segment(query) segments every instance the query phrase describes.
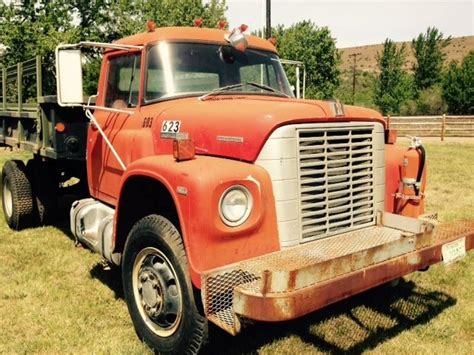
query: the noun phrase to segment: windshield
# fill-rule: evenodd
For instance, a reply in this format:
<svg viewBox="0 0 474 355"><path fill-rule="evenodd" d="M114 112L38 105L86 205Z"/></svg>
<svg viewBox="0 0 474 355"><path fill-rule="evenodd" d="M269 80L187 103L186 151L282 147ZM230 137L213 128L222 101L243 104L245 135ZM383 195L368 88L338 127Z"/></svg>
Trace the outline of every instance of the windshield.
<svg viewBox="0 0 474 355"><path fill-rule="evenodd" d="M263 86L259 87L253 85L241 85L226 89L224 94L241 93L284 96L294 97L278 56L273 53L260 50L248 49L244 52L238 52L230 46L211 44L162 42L150 48L147 54L147 74L145 92L145 102L149 102L177 96L190 95L201 95L230 85L244 83L256 83Z"/></svg>

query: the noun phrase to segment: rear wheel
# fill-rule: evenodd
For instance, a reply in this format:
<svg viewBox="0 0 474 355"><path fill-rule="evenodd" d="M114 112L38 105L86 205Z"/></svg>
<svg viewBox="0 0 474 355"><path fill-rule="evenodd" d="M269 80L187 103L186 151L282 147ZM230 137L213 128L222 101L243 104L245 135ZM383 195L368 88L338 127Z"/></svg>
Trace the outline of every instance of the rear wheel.
<svg viewBox="0 0 474 355"><path fill-rule="evenodd" d="M135 224L130 233L125 248L122 269L124 292L130 314L136 330L140 338L160 353L171 354L193 354L198 352L207 334L207 323L205 317L198 311L194 298L192 285L188 273L188 265L180 234L171 222L162 216L151 215L142 219Z"/></svg>
<svg viewBox="0 0 474 355"><path fill-rule="evenodd" d="M31 226L33 215L33 196L30 182L27 177L24 162L17 160L10 160L4 164L2 172L2 204L5 218L9 227L15 230L20 230Z"/></svg>

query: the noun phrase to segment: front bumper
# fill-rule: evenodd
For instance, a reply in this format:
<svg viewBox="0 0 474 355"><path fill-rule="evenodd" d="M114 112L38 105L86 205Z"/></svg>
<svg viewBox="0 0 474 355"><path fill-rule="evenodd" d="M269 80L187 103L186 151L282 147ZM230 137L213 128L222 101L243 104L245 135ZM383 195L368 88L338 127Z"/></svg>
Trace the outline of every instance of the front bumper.
<svg viewBox="0 0 474 355"><path fill-rule="evenodd" d="M436 263L442 261L442 245L464 237L466 250L474 249L474 222L460 222L452 224L434 226L431 222L384 213L379 217L380 225L371 227L316 241L255 258L221 268L208 271L202 275L202 297L207 318L220 327L232 334L240 333L240 317L263 321L282 321L296 318L368 289Z"/></svg>

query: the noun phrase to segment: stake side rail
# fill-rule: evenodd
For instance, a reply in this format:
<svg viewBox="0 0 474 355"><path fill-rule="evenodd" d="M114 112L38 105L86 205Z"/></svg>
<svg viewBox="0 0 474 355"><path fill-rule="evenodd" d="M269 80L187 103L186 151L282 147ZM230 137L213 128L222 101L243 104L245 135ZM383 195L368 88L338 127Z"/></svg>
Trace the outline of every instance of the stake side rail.
<svg viewBox="0 0 474 355"><path fill-rule="evenodd" d="M16 148L31 152L47 158L56 159L85 160L86 140L88 121L83 110L79 107L67 108L58 106L56 95L44 95L44 61L38 56L32 59L7 67L0 67L0 146ZM60 122L65 126L64 130L58 129Z"/></svg>

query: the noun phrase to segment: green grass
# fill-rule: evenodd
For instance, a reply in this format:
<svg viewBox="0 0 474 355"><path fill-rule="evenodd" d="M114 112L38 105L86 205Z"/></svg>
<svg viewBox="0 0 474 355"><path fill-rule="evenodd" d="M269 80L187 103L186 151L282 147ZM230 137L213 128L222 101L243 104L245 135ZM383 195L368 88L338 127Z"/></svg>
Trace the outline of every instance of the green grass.
<svg viewBox="0 0 474 355"><path fill-rule="evenodd" d="M103 269L98 256L81 247L77 247L67 230L66 220L58 227L47 227L15 232L8 229L0 211L0 353L147 353L151 352L136 337L123 299L119 271ZM380 287L349 299L294 321L274 324L259 323L246 327L241 335L233 337L214 327L210 329L210 342L203 352L221 354L238 353L290 354L332 352L362 352L411 354L415 353L436 354L470 354L474 346L474 253L471 252L465 259L451 266L437 265L424 273L415 273L405 278L397 288ZM438 210L441 220L474 219L474 144L428 144L429 180L427 195L427 210ZM26 157L22 154L0 151L0 166L8 159Z"/></svg>

